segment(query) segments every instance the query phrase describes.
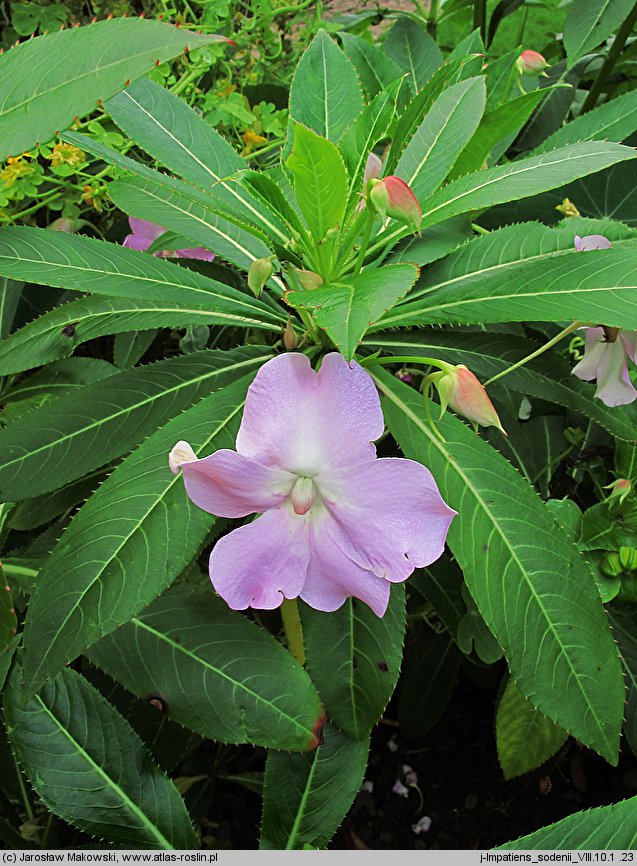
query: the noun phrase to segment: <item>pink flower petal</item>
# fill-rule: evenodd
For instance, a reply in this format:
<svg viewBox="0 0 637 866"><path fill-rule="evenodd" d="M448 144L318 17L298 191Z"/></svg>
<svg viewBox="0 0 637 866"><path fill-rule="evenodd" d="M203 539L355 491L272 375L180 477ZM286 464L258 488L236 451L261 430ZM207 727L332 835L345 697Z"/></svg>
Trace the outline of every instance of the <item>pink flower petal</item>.
<svg viewBox="0 0 637 866"><path fill-rule="evenodd" d="M637 398L637 391L631 383L628 373L625 350L622 341L618 338L613 342L604 344L604 352L597 369L597 385L595 396L610 407L629 404Z"/></svg>
<svg viewBox="0 0 637 866"><path fill-rule="evenodd" d="M313 516L310 526L311 556L306 579L299 597L315 609L322 611L335 611L351 596L360 599L368 605L378 617L382 617L386 611L390 593L390 583L352 561L346 554L341 546L343 532L325 510L320 516Z"/></svg>
<svg viewBox="0 0 637 866"><path fill-rule="evenodd" d="M348 468L323 472L318 480L318 486L327 508L342 530L341 544L348 557L360 566L392 582L402 582L418 567L426 566L439 558L444 549L448 528L456 512L444 503L430 471L415 461L399 458L384 458Z"/></svg>
<svg viewBox="0 0 637 866"><path fill-rule="evenodd" d="M274 358L261 368L250 387L236 445L238 452L268 466L283 468L302 476L312 477L327 467L339 467L372 460L376 452L372 441L382 436L384 425L378 394L369 374L355 362L348 363L340 353L330 353L324 358L318 374L313 371L306 356L299 353L287 353Z"/></svg>
<svg viewBox="0 0 637 866"><path fill-rule="evenodd" d="M176 258L182 258L207 261L211 261L215 259L215 254L209 250L202 247L195 248L174 250L173 255Z"/></svg>
<svg viewBox="0 0 637 866"><path fill-rule="evenodd" d="M233 518L242 517L255 512L262 513L279 505L288 495L296 480L290 473L260 464L231 450L223 449L206 458L186 463L182 467L184 481L188 497L202 509L218 516Z"/></svg>
<svg viewBox="0 0 637 866"><path fill-rule="evenodd" d="M590 235L582 238L575 236L574 241L574 246L577 251L586 251L610 249L612 246L611 242L604 236L600 235Z"/></svg>
<svg viewBox="0 0 637 866"><path fill-rule="evenodd" d="M604 353L605 341L604 331L602 327L587 328L584 338L585 340L585 350L583 358L573 368L572 373L579 378L586 381L593 381L597 376L597 368L603 354Z"/></svg>
<svg viewBox="0 0 637 866"><path fill-rule="evenodd" d="M241 610L250 606L259 609L273 609L280 606L284 596L291 599L298 596L304 584L309 558L307 518L296 515L286 504L268 511L256 520L235 530L217 541L210 557L209 567L211 580L216 590L232 609Z"/></svg>
<svg viewBox="0 0 637 866"><path fill-rule="evenodd" d="M633 362L637 364L637 331L620 331L619 337L623 343L626 352Z"/></svg>
<svg viewBox="0 0 637 866"><path fill-rule="evenodd" d="M141 251L147 250L158 237L165 232L164 228L154 223L132 217L129 217L129 222L132 232L123 241L124 246Z"/></svg>

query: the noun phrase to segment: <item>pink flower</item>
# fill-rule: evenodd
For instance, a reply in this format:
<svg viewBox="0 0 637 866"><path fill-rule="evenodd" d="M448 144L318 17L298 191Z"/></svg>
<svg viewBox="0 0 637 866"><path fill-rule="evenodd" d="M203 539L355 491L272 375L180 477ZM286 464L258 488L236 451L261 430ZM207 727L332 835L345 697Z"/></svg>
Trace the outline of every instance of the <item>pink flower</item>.
<svg viewBox="0 0 637 866"><path fill-rule="evenodd" d="M637 348L637 331L629 332L616 329L606 329L601 326L586 329L584 358L573 368L572 373L580 379L587 381L597 380L595 396L608 406L612 407L632 403L637 397L637 391L632 384L628 373L627 356L635 363Z"/></svg>
<svg viewBox="0 0 637 866"><path fill-rule="evenodd" d="M419 230L422 220L422 212L419 202L410 188L403 180L396 176L391 175L380 180L370 179L367 183L368 199L375 210L379 213L383 220L388 216L400 220L412 226L415 230Z"/></svg>
<svg viewBox="0 0 637 866"><path fill-rule="evenodd" d="M405 798L409 798L409 790L398 778L394 784L392 788L392 792L397 795Z"/></svg>
<svg viewBox="0 0 637 866"><path fill-rule="evenodd" d="M428 832L430 830L432 823L432 819L428 816L422 816L416 824L412 825L412 831L417 835Z"/></svg>
<svg viewBox="0 0 637 866"><path fill-rule="evenodd" d="M129 216L129 222L132 232L124 238L123 246L140 251L145 251L167 230L156 224ZM208 261L213 261L215 254L202 247L159 251L152 254L157 257L167 257L197 259Z"/></svg>
<svg viewBox="0 0 637 866"><path fill-rule="evenodd" d="M465 365L449 366L441 374L435 374L432 378L439 393L443 413L448 406L456 412L471 421L474 425L489 426L495 426L506 435L496 411L485 389L474 374Z"/></svg>
<svg viewBox="0 0 637 866"><path fill-rule="evenodd" d="M442 554L448 529L455 512L443 502L430 471L417 462L400 458L377 459L373 441L383 434L384 422L378 394L370 375L356 362L349 363L338 353L327 354L317 374L304 354L290 353L273 358L260 369L249 389L235 451L224 449L198 461L179 442L171 454L171 468L181 467L189 499L206 511L223 517L238 518L257 512L262 516L222 537L215 546L210 557L210 574L214 587L232 609L279 607L283 599L299 597L315 609L333 612L351 595L366 602L379 617L386 611L391 583L405 581L415 568L432 563Z"/></svg>
<svg viewBox="0 0 637 866"><path fill-rule="evenodd" d="M516 62L516 66L520 74L528 74L530 75L542 73L549 65L541 54L532 50L526 50L521 53Z"/></svg>
<svg viewBox="0 0 637 866"><path fill-rule="evenodd" d="M612 247L611 242L605 237L601 235L590 235L582 238L576 235L574 238L574 244L576 251L587 251L609 249Z"/></svg>

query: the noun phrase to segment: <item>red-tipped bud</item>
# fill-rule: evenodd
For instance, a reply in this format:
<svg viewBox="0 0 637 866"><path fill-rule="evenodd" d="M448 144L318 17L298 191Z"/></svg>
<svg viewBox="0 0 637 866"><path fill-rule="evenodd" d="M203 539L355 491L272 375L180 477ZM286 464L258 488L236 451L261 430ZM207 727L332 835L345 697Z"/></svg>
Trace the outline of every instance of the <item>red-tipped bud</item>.
<svg viewBox="0 0 637 866"><path fill-rule="evenodd" d="M628 479L620 478L608 485L604 488L612 490L608 497L608 502L621 505L631 492L632 488L632 482Z"/></svg>
<svg viewBox="0 0 637 866"><path fill-rule="evenodd" d="M464 365L448 366L439 374L434 374L432 378L440 396L442 412L449 406L454 411L470 420L474 425L489 426L495 426L506 435L496 411L483 386L472 372Z"/></svg>
<svg viewBox="0 0 637 866"><path fill-rule="evenodd" d="M388 216L405 222L416 230L420 229L422 214L420 204L408 185L399 177L391 175L379 180L372 178L367 182L368 194L368 202L375 211L384 219Z"/></svg>
<svg viewBox="0 0 637 866"><path fill-rule="evenodd" d="M541 54L532 50L526 50L521 53L516 62L516 68L520 74L535 75L542 73L549 65Z"/></svg>

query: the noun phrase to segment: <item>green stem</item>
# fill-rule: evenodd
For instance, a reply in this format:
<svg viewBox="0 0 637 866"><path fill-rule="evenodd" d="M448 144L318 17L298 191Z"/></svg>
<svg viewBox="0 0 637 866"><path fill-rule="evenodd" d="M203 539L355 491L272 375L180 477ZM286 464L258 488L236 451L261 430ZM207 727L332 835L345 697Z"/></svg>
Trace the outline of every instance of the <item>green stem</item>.
<svg viewBox="0 0 637 866"><path fill-rule="evenodd" d="M474 0L473 15L473 30L479 29L483 41L486 45L486 22L487 0Z"/></svg>
<svg viewBox="0 0 637 866"><path fill-rule="evenodd" d="M284 598L281 607L281 617L289 651L302 667L305 663L305 654L302 626L298 610L297 600Z"/></svg>
<svg viewBox="0 0 637 866"><path fill-rule="evenodd" d="M384 365L398 363L418 363L436 367L440 369L445 370L453 366L439 360L423 356L415 356L406 355L402 356L387 356L365 360L361 362L364 366L379 365Z"/></svg>
<svg viewBox="0 0 637 866"><path fill-rule="evenodd" d="M3 559L2 564L2 570L5 574L10 575L32 577L38 577L39 571L28 567L16 565L9 561Z"/></svg>
<svg viewBox="0 0 637 866"><path fill-rule="evenodd" d="M21 770L18 764L14 760L16 773L25 810L28 820L34 821L34 814L29 796L28 795Z"/></svg>
<svg viewBox="0 0 637 866"><path fill-rule="evenodd" d="M484 383L484 387L488 386L499 379L529 362L542 354L557 343L566 336L576 330L584 326L586 324L580 321L576 321L560 332L554 337L534 352L525 357L511 366L492 377L488 381Z"/></svg>
<svg viewBox="0 0 637 866"><path fill-rule="evenodd" d="M438 15L439 0L431 0L429 14L427 21L427 29L432 38L436 38L437 23Z"/></svg>
<svg viewBox="0 0 637 866"><path fill-rule="evenodd" d="M361 271L370 241L373 227L374 215L367 211L361 243L354 271L357 275Z"/></svg>
<svg viewBox="0 0 637 866"><path fill-rule="evenodd" d="M599 71L585 99L580 112L580 116L594 108L608 78L625 46L626 41L630 35L637 20L637 2L622 24L614 40L606 58Z"/></svg>

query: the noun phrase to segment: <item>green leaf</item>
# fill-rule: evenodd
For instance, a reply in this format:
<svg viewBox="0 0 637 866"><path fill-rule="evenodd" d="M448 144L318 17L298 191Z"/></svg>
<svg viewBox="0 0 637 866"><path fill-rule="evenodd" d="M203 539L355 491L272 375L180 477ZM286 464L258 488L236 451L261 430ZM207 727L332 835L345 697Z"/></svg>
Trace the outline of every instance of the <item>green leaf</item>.
<svg viewBox="0 0 637 866"><path fill-rule="evenodd" d="M411 355L434 356L453 364L464 364L481 379L486 380L500 373L537 350L540 344L524 337L485 332L470 332L466 330L442 331L433 329L402 335L379 334L365 338L364 344L397 355ZM523 395L553 402L558 406L565 406L586 416L621 440L633 441L636 437L637 421L637 406L608 407L594 396L595 387L573 376L569 364L554 353L547 353L508 374L502 380L508 387Z"/></svg>
<svg viewBox="0 0 637 866"><path fill-rule="evenodd" d="M354 123L344 135L339 143L339 149L343 156L347 165L349 180L348 186L346 215L350 214L360 200L359 196L363 191L363 183L367 159L376 144L385 136L394 116L400 82L395 82L392 86L382 91L367 105Z"/></svg>
<svg viewBox="0 0 637 866"><path fill-rule="evenodd" d="M27 281L105 296L173 304L179 308L205 310L221 314L217 323L232 324L236 315L260 319L278 326L287 319L282 313L280 318L271 308L239 291L194 271L144 253L90 238L28 227L17 226L0 229L0 274L10 277L18 273ZM232 316L229 321L223 313Z"/></svg>
<svg viewBox="0 0 637 866"><path fill-rule="evenodd" d="M323 29L319 31L301 58L295 71L290 92L290 115L293 120L304 125L319 135L335 142L354 121L363 109L363 100L360 84L353 65Z"/></svg>
<svg viewBox="0 0 637 866"><path fill-rule="evenodd" d="M545 321L562 322L566 321L603 322L609 326L637 330L637 247L626 242L625 248L580 253L571 250L548 256L532 257L536 260L506 263L502 266L480 268L464 278L454 278L443 288L432 290L419 299L403 304L375 324L375 330L404 325L452 323L478 324L500 322Z"/></svg>
<svg viewBox="0 0 637 866"><path fill-rule="evenodd" d="M114 341L113 358L115 365L121 369L127 369L136 365L141 359L149 348L157 335L157 330L146 330L121 332L116 335Z"/></svg>
<svg viewBox="0 0 637 866"><path fill-rule="evenodd" d="M492 157L491 162L496 161L530 116L541 100L551 92L551 88L533 90L490 110L484 115L476 132L463 150L454 166L450 180L472 171L479 171L489 158L496 145L501 145Z"/></svg>
<svg viewBox="0 0 637 866"><path fill-rule="evenodd" d="M0 339L3 339L10 333L24 283L20 281L15 281L2 277L0 280Z"/></svg>
<svg viewBox="0 0 637 866"><path fill-rule="evenodd" d="M634 818L637 807L637 796L616 804L594 808L579 812L535 832L500 846L494 850L569 850L573 851L634 850L637 845L637 826Z"/></svg>
<svg viewBox="0 0 637 866"><path fill-rule="evenodd" d="M415 91L419 90L430 78L435 71L443 62L443 57L436 43L425 29L412 19L402 15L397 20L386 37L383 48L388 57L395 61L403 71L407 73Z"/></svg>
<svg viewBox="0 0 637 866"><path fill-rule="evenodd" d="M352 738L359 740L365 739L382 714L392 694L400 671L405 623L405 599L403 585L394 585L392 589L388 610L382 618L377 617L368 606L354 599L348 599L342 607L331 613L324 613L303 605L300 610L303 627L308 671L318 689L330 719Z"/></svg>
<svg viewBox="0 0 637 866"><path fill-rule="evenodd" d="M454 180L434 194L427 202L423 202L423 215L422 230L453 216L490 207L514 199L522 199L567 183L578 178L598 171L623 160L635 158L633 149L609 142L584 142L559 148L553 151L468 175Z"/></svg>
<svg viewBox="0 0 637 866"><path fill-rule="evenodd" d="M286 295L286 300L291 306L309 310L312 317L320 327L324 328L347 360L351 359L365 333L380 315L391 307L406 294L417 278L419 271L415 265L401 263L343 278L339 281L315 290L291 292Z"/></svg>
<svg viewBox="0 0 637 866"><path fill-rule="evenodd" d="M129 622L91 648L87 654L90 660L140 698L158 692L171 719L205 737L227 743L250 743L276 749L300 751L317 747L322 714L319 697L307 674L280 643L241 614L230 610L212 589L180 585L172 588Z"/></svg>
<svg viewBox="0 0 637 866"><path fill-rule="evenodd" d="M421 396L385 371L373 372L384 396L385 419L406 456L418 460L431 469L445 501L459 512L449 529L448 542L483 617L504 650L512 675L520 689L542 713L612 762L617 762L624 698L624 688L618 656L590 567L554 520L534 491L508 463L460 421L448 415L437 425L446 441L442 442L425 422ZM529 540L529 526L533 526L532 545Z"/></svg>
<svg viewBox="0 0 637 866"><path fill-rule="evenodd" d="M167 470L167 455L177 441L188 438L196 453L205 456L220 448L233 448L250 375L201 400L197 405L178 416L147 440L117 467L73 518L39 575L36 590L31 599L25 626L25 685L33 691L83 650L136 615L175 579L198 552L216 518L193 505L185 494L182 479Z"/></svg>
<svg viewBox="0 0 637 866"><path fill-rule="evenodd" d="M344 162L335 144L297 123L294 127L294 142L292 152L285 163L294 177L294 189L297 202L307 222L316 245L324 239L329 228L339 227L342 222L347 201L348 179Z"/></svg>
<svg viewBox="0 0 637 866"><path fill-rule="evenodd" d="M623 141L637 130L637 91L631 91L598 106L585 114L578 117L562 127L551 135L535 150L534 154L544 152L580 141L597 140Z"/></svg>
<svg viewBox="0 0 637 866"><path fill-rule="evenodd" d="M429 228L425 237L414 236L406 239L397 246L388 258L387 262L411 262L421 267L432 263L446 256L466 241L473 237L470 223L463 217L456 217L444 223Z"/></svg>
<svg viewBox="0 0 637 866"><path fill-rule="evenodd" d="M218 132L181 99L151 80L141 79L109 101L105 107L114 121L127 135L155 159L170 170L198 187L211 192L232 211L251 219L260 227L281 236L281 224L259 205L241 188L227 182L229 176L248 167L246 162Z"/></svg>
<svg viewBox="0 0 637 866"><path fill-rule="evenodd" d="M93 386L87 386L64 396L39 410L35 422L30 413L10 424L0 432L0 500L13 502L45 493L79 477L128 451L142 439L178 413L205 395L232 382L235 378L256 368L271 356L269 349L246 347L233 351L205 350L184 356L178 356L128 371L120 372Z"/></svg>
<svg viewBox="0 0 637 866"><path fill-rule="evenodd" d="M152 338L155 328L184 328L189 325L225 325L237 327L252 328L280 333L281 323L269 322L277 315L269 308L249 316L247 299L236 306L237 312L223 312L213 309L194 309L175 302L143 301L137 299L89 297L66 303L46 313L0 342L0 375L8 375L69 356L82 343L105 335L135 333L140 340L145 328L148 332L147 337ZM211 307L227 306L229 311L234 302L228 299L227 305L220 301L212 303ZM265 321L259 321L262 314Z"/></svg>
<svg viewBox="0 0 637 866"><path fill-rule="evenodd" d="M514 679L509 679L499 702L496 717L496 741L499 761L506 780L525 774L539 767L553 755L566 741L568 734L537 711L516 686Z"/></svg>
<svg viewBox="0 0 637 866"><path fill-rule="evenodd" d="M458 650L451 635L447 631L435 632L424 623L410 643L408 638L402 676L398 708L401 736L410 737L419 737L424 735L437 723L447 706L455 685L462 654Z"/></svg>
<svg viewBox="0 0 637 866"><path fill-rule="evenodd" d="M324 742L312 753L292 754L270 751L266 764L260 849L268 850L297 850L309 845L319 848L325 847L345 816L361 784L366 767L369 742L353 740L328 723L323 730Z"/></svg>
<svg viewBox="0 0 637 866"><path fill-rule="evenodd" d="M11 593L11 590L7 582L7 578L0 564L0 655L7 652L16 634L17 628L17 618Z"/></svg>
<svg viewBox="0 0 637 866"><path fill-rule="evenodd" d="M397 79L403 77L403 70L381 47L360 37L344 32L339 33L345 53L354 66L369 102L378 94L389 87Z"/></svg>
<svg viewBox="0 0 637 866"><path fill-rule="evenodd" d="M190 49L198 48L215 41L226 40L214 35L201 36L157 21L121 18L96 23L36 38L22 43L0 58L0 162L12 155L17 155L40 143L45 143L54 137L58 130L69 128L75 116L87 114L95 109L99 100L106 100L125 87L127 81L139 78L154 67L157 61L166 61Z"/></svg>
<svg viewBox="0 0 637 866"><path fill-rule="evenodd" d="M595 3L591 3L587 0L575 0L569 12L564 29L563 39L570 67L578 59L593 49L609 37L630 13L634 5L633 0L601 0Z"/></svg>
<svg viewBox="0 0 637 866"><path fill-rule="evenodd" d="M63 671L36 696L23 705L21 668L15 666L5 693L4 710L7 729L13 748L35 791L50 811L87 833L127 846L165 850L197 848L197 839L183 801L172 783L151 760L140 738L100 693L78 674L69 669Z"/></svg>
<svg viewBox="0 0 637 866"><path fill-rule="evenodd" d="M446 89L434 103L409 142L398 162L395 173L407 183L421 203L434 193L443 182L467 143L471 139L481 120L485 105L486 93L484 76L462 81Z"/></svg>
<svg viewBox="0 0 637 866"><path fill-rule="evenodd" d="M620 651L620 656L627 686L627 699L625 711L624 732L634 756L637 752L637 618L633 604L610 612L610 620L613 633L618 643Z"/></svg>

